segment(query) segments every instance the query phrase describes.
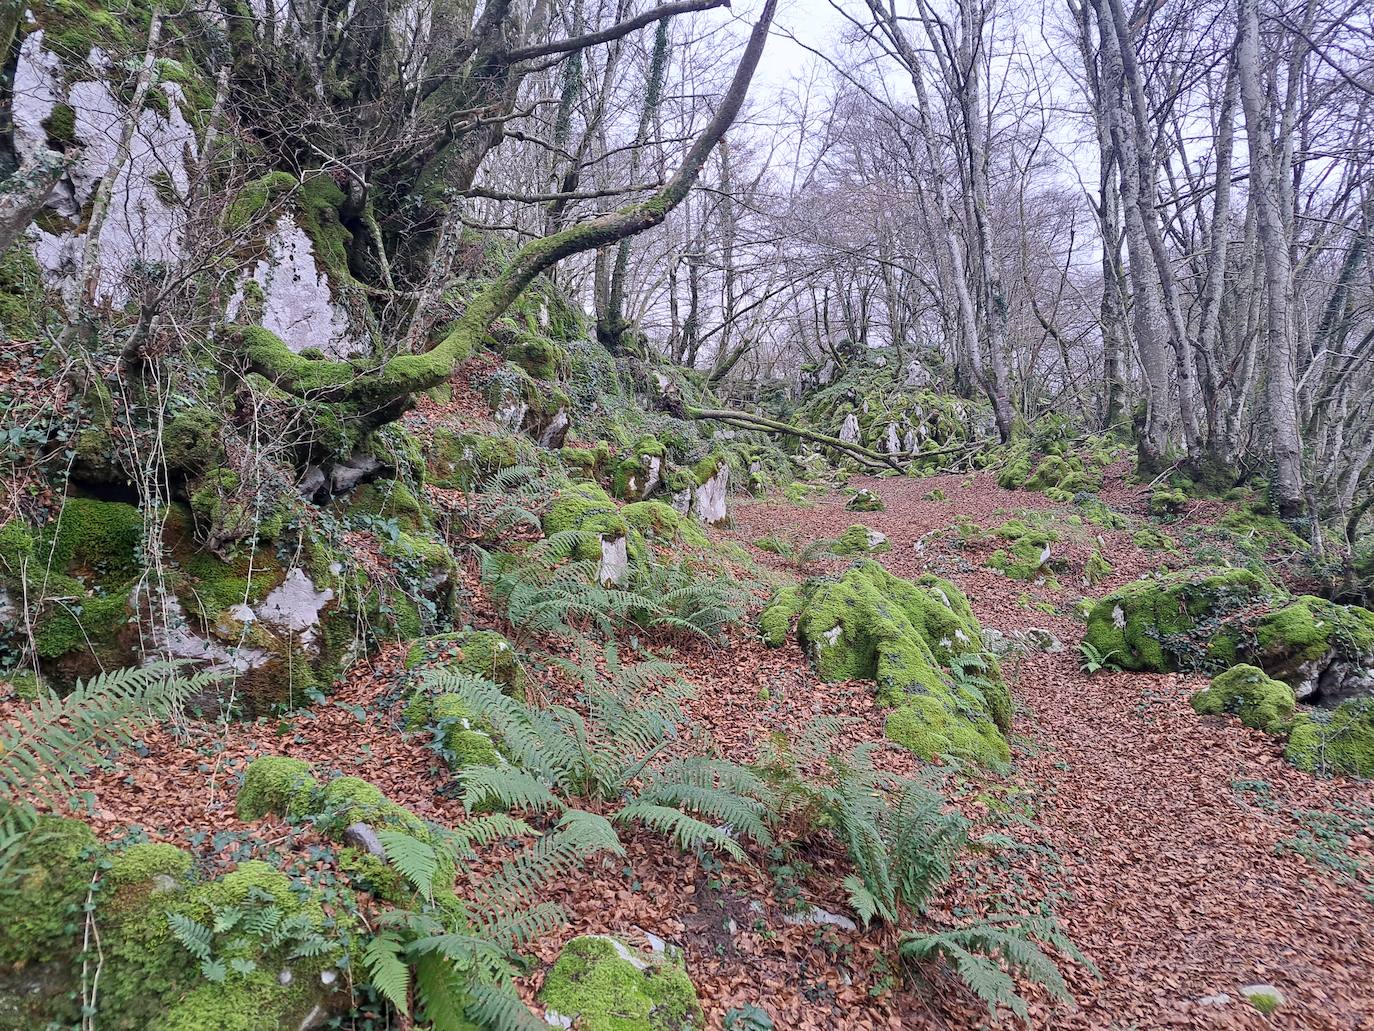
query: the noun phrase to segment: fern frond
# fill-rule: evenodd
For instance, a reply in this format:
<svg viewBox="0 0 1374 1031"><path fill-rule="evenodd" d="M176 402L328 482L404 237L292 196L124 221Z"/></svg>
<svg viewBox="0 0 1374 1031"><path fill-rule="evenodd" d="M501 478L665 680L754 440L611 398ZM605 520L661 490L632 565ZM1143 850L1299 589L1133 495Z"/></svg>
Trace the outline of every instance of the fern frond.
<svg viewBox="0 0 1374 1031"><path fill-rule="evenodd" d="M640 822L657 832L669 836L685 851L708 847L724 852L737 859L744 860L746 856L742 847L724 831L673 808L640 801L635 801L624 807L616 816L616 822Z"/></svg>
<svg viewBox="0 0 1374 1031"><path fill-rule="evenodd" d="M555 830L539 839L530 847L505 862L497 872L482 882L478 913L488 915L535 905L541 887L550 880L571 873L587 859L604 852L623 856L623 848L610 822L598 815L578 810L568 810Z"/></svg>
<svg viewBox="0 0 1374 1031"><path fill-rule="evenodd" d="M952 964L956 972L979 998L988 1005L990 1014L995 1018L998 1006L1005 1006L1024 1019L1028 1011L1025 1001L1017 992L1013 973L1042 986L1055 998L1071 1003L1072 997L1056 963L1034 939L1040 938L1096 973L1096 969L1069 940L1057 922L1050 918L997 914L969 926L928 934L907 934L898 947L902 956L910 960L944 959Z"/></svg>
<svg viewBox="0 0 1374 1031"><path fill-rule="evenodd" d="M446 958L437 953L423 953L414 957L413 965L418 1016L429 1023L434 1031L466 1031L470 1026L463 1016L467 994L465 981Z"/></svg>
<svg viewBox="0 0 1374 1031"><path fill-rule="evenodd" d="M202 962L208 961L211 956L213 932L210 928L180 913L172 912L167 915L168 925L175 939L196 959Z"/></svg>
<svg viewBox="0 0 1374 1031"><path fill-rule="evenodd" d="M558 904L548 901L543 901L523 909L512 912L501 912L479 915L479 926L483 937L505 948L510 948L527 943L564 925L568 919L566 910Z"/></svg>
<svg viewBox="0 0 1374 1031"><path fill-rule="evenodd" d="M657 783L641 793L638 802L668 807L705 816L725 824L738 833L760 844L767 845L772 844L772 837L765 823L766 812L762 803L721 788L687 783Z"/></svg>
<svg viewBox="0 0 1374 1031"><path fill-rule="evenodd" d="M522 809L534 812L565 809L565 804L547 786L516 766L507 765L499 767L466 767L460 774L464 804L471 811L478 811L496 805L508 809Z"/></svg>
<svg viewBox="0 0 1374 1031"><path fill-rule="evenodd" d="M549 1025L532 1014L511 987L482 984L476 984L469 987L470 995L466 1015L477 1026L495 1031L548 1031Z"/></svg>
<svg viewBox="0 0 1374 1031"><path fill-rule="evenodd" d="M432 901L435 877L438 869L438 858L433 846L404 832L382 829L375 832L384 849L387 859L418 893Z"/></svg>

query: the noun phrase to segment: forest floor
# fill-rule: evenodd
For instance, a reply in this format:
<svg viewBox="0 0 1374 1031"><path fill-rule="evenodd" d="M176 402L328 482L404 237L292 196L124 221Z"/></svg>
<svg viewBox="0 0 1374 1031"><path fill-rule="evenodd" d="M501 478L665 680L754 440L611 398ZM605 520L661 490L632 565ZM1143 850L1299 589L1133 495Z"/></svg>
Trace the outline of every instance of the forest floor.
<svg viewBox="0 0 1374 1031"><path fill-rule="evenodd" d="M748 546L758 564L786 572L788 563L751 546L765 532L808 540L834 536L858 520L888 535L893 549L878 559L899 576L934 571L965 590L983 624L1008 634L1032 626L1051 630L1065 645L1060 653L1031 653L1004 665L1017 702L1012 770L1004 776L950 776L950 798L978 827L1016 840L1015 847L971 850L929 916L931 926L950 926L989 910L1037 911L1047 902L1102 975L1066 966L1076 1008L1029 989L1033 1026L1064 1028L1255 1027L1374 1028L1374 832L1367 821L1342 839L1327 832L1330 816L1374 805L1374 788L1348 780L1320 781L1285 764L1278 745L1234 720L1196 716L1187 701L1206 681L1192 676L1081 672L1076 647L1083 629L1069 607L1085 591L1098 596L1160 564L1160 555L1135 548L1129 533L1072 523L1071 510L1033 493L1004 491L984 475L854 481L884 496L886 512L850 514L836 495L807 508L763 501L731 503L735 527L717 533ZM547 962L574 933L605 932L632 939L650 932L682 947L713 1028L733 1006L761 1005L778 1029L975 1027L988 1015L952 976L931 971L925 984L903 983L893 961L895 933L786 923L787 903L798 898L844 913L839 856L821 853L753 865L702 863L646 832L625 833L626 855L556 887L571 916L569 925L535 945ZM104 838L119 838L134 824L152 838L190 847L211 868L264 852L298 868L323 865L318 836L269 818L249 825L235 819L233 805L238 774L258 754L292 754L331 770L363 776L421 815L451 825L463 818L452 780L423 735L398 729L400 647L392 647L356 666L330 697L276 719L155 731L88 780L88 818ZM821 684L795 643L767 650L747 624L733 631L727 646L685 645L673 656L697 690L690 708L722 753L740 761L754 760L771 732L803 729L820 715L847 717L843 743L883 741L883 718L864 684ZM987 529L1028 508L1042 509L1067 526L1061 549L1070 566L1058 583L1014 582L980 564L980 548L945 532L963 517ZM1254 982L1276 985L1287 1001L1268 1019L1246 1004L1239 989ZM1101 494L1117 510L1143 515L1141 492L1116 477ZM1081 564L1099 546L1115 568L1106 581L1084 588ZM474 624L501 627L473 580ZM881 759L895 769L912 769L913 757L890 746ZM532 998L541 976L536 969L524 987Z"/></svg>

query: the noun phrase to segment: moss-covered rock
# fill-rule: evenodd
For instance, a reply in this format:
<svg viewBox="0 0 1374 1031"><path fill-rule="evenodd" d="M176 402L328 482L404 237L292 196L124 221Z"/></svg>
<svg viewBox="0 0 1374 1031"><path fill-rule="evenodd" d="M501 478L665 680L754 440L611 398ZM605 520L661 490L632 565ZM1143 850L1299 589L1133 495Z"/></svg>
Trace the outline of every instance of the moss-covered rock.
<svg viewBox="0 0 1374 1031"><path fill-rule="evenodd" d="M693 520L686 518L669 504L657 501L640 501L625 505L620 510L620 515L631 528L639 532L645 539L664 544L679 542L693 548L704 549L710 544L706 535Z"/></svg>
<svg viewBox="0 0 1374 1031"><path fill-rule="evenodd" d="M488 434L472 431L457 431L438 426L431 431L425 446L427 481L442 488L468 490L487 477L499 471L517 466L538 466L541 462L540 450L532 441L518 434Z"/></svg>
<svg viewBox="0 0 1374 1031"><path fill-rule="evenodd" d="M880 512L885 510L885 505L881 497L874 492L865 488L861 488L847 501L845 507L847 511L866 512Z"/></svg>
<svg viewBox="0 0 1374 1031"><path fill-rule="evenodd" d="M891 546L886 535L859 524L854 524L847 528L835 541L830 550L835 554L844 556L863 554L880 554L890 551Z"/></svg>
<svg viewBox="0 0 1374 1031"><path fill-rule="evenodd" d="M1122 587L1097 603L1089 614L1085 642L1127 670L1165 672L1181 669L1226 668L1239 660L1239 642L1234 634L1226 632L1226 618L1238 610L1270 596L1275 590L1267 580L1250 570L1201 568L1136 581Z"/></svg>
<svg viewBox="0 0 1374 1031"><path fill-rule="evenodd" d="M1291 730L1285 754L1287 759L1297 767L1320 775L1345 774L1374 779L1374 699L1361 699L1344 703L1332 710L1308 709L1296 718Z"/></svg>
<svg viewBox="0 0 1374 1031"><path fill-rule="evenodd" d="M341 984L342 928L325 914L322 895L262 862L246 862L216 880L196 881L191 855L168 844L146 843L108 852L83 823L43 816L27 849L22 878L0 901L0 1027L16 1029L73 1023L81 986L80 936L87 899L94 903L93 917L100 934L101 987L92 1016L96 1026L122 1031L212 1031L257 1031L298 1026L311 1011L326 1013L339 1002L329 984ZM199 923L210 937L213 958L226 966L222 981L203 977L200 961L173 933L173 920ZM245 926L210 930L221 915L271 911L297 929L279 941ZM307 956L290 954L304 936L319 941Z"/></svg>
<svg viewBox="0 0 1374 1031"><path fill-rule="evenodd" d="M1253 643L1243 647L1249 657L1269 674L1293 686L1299 700L1316 699L1331 703L1374 691L1374 613L1361 607L1339 605L1315 596L1302 596L1258 618L1253 625Z"/></svg>
<svg viewBox="0 0 1374 1031"><path fill-rule="evenodd" d="M1013 579L1034 580L1046 572L1062 572L1066 567L1065 561L1054 559L1052 543L1059 539L1054 531L1031 525L1020 519L1010 519L994 530L993 534L1007 542L1007 547L995 550L988 560L988 565Z"/></svg>
<svg viewBox="0 0 1374 1031"><path fill-rule="evenodd" d="M562 1017L574 1019L575 1026L592 1031L684 1031L705 1028L705 1018L692 982L679 962L641 955L616 940L600 936L581 936L567 943L546 978L538 997L546 1008Z"/></svg>
<svg viewBox="0 0 1374 1031"><path fill-rule="evenodd" d="M217 412L199 405L183 411L169 421L164 431L163 444L167 464L174 472L195 473L211 469L223 461L223 420Z"/></svg>
<svg viewBox="0 0 1374 1031"><path fill-rule="evenodd" d="M1296 702L1293 691L1287 684L1268 677L1263 670L1249 664L1240 664L1215 677L1208 688L1194 695L1191 706L1201 715L1237 714L1244 725L1275 736L1286 733L1292 721Z"/></svg>
<svg viewBox="0 0 1374 1031"><path fill-rule="evenodd" d="M269 755L256 758L245 771L243 783L237 795L236 810L239 819L247 821L255 820L272 813L294 820L301 820L312 811L318 786L306 761L290 757Z"/></svg>
<svg viewBox="0 0 1374 1031"><path fill-rule="evenodd" d="M90 827L80 821L43 814L29 832L16 859L18 876L0 889L0 965L41 964L63 955L72 947L84 918L82 905L91 887L101 850Z"/></svg>
<svg viewBox="0 0 1374 1031"><path fill-rule="evenodd" d="M440 831L410 811L389 800L381 790L369 782L353 776L338 777L317 788L311 767L278 757L263 757L255 760L253 767L273 759L267 766L278 785L286 784L281 790L258 790L260 781L245 778L238 804L244 812L257 812L266 805L266 812L285 817L295 812L312 819L323 832L341 842L348 827L359 822L377 830L393 830L403 832L434 847L439 862L433 885L433 902L450 926L456 927L465 920L465 911L453 888L456 872L452 851ZM388 880L401 894L383 897L385 901L405 905L416 903L416 894L401 882ZM307 783L313 788L307 795L300 787Z"/></svg>
<svg viewBox="0 0 1374 1031"><path fill-rule="evenodd" d="M1175 488L1161 488L1152 494L1149 503L1149 511L1155 516L1165 516L1178 514L1185 508L1188 501L1188 496L1183 490Z"/></svg>
<svg viewBox="0 0 1374 1031"><path fill-rule="evenodd" d="M862 561L838 580L818 578L779 593L760 617L765 642L780 645L795 614L798 640L812 657L819 675L826 681L873 679L879 701L898 710L889 717L889 736L929 759L940 753L991 764L1005 761L1009 751L1001 732L1011 726L1011 699L994 660L983 656L981 631L966 597L951 583L927 574L914 582L893 576L875 562ZM980 676L954 676L950 669L957 659L962 667L973 657L982 667Z"/></svg>
<svg viewBox="0 0 1374 1031"><path fill-rule="evenodd" d="M612 475L612 491L616 497L632 501L640 500L650 495L663 483L668 473L666 449L661 441L653 437L641 437L615 465Z"/></svg>
<svg viewBox="0 0 1374 1031"><path fill-rule="evenodd" d="M417 693L406 706L405 719L408 726L426 728L433 736L438 752L455 772L471 766L496 766L504 762L489 724L475 715L457 695L440 693L435 696L423 691Z"/></svg>
<svg viewBox="0 0 1374 1031"><path fill-rule="evenodd" d="M805 604L806 596L801 586L791 585L777 591L770 602L762 611L759 618L760 631L764 641L769 647L782 647L791 631L793 622Z"/></svg>
<svg viewBox="0 0 1374 1031"><path fill-rule="evenodd" d="M523 691L525 683L523 667L515 647L498 632L487 630L466 630L414 641L406 655L406 669L444 668L469 673L499 684L508 694Z"/></svg>

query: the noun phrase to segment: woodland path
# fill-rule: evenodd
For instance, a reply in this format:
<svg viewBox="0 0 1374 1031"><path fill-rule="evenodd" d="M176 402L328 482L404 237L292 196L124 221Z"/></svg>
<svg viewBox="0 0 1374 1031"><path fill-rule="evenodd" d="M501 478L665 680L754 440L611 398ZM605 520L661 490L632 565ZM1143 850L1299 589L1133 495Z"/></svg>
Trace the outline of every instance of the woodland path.
<svg viewBox="0 0 1374 1031"><path fill-rule="evenodd" d="M1198 677L1081 673L1076 648L1082 627L1074 618L1033 608L1037 603L1068 612L1098 527L1071 529L1070 510L1033 493L1002 491L984 476L864 480L887 500L885 513L849 514L835 496L806 509L760 501L734 504L735 528L719 534L748 544L770 531L808 543L860 521L889 535L894 550L879 559L900 576L929 571L950 578L968 594L983 625L1009 633L1028 626L1049 628L1067 645L1062 654L1034 654L1004 667L1018 702L1011 775L953 783L953 800L979 827L1017 839L1020 847L970 855L930 914L934 923L949 926L992 908L1033 907L1049 897L1070 934L1102 971L1101 981L1071 966L1065 972L1079 1004L1075 1010L1029 992L1035 1028L1147 1029L1171 1027L1374 1029L1374 902L1365 899L1374 869L1374 836L1357 835L1346 857L1365 865L1359 887L1303 857L1274 851L1303 830L1298 811L1374 804L1374 788L1347 780L1319 781L1286 765L1277 746L1234 720L1196 717L1187 703ZM626 859L588 869L558 886L570 923L534 947L545 963L576 933L653 934L682 945L713 1029L732 1007L761 1003L781 1031L986 1027L986 1011L950 976L912 990L891 977L892 932L849 933L786 925L771 872L761 866L702 864L646 832L626 830ZM330 696L276 719L219 726L192 720L181 738L158 728L85 781L88 820L103 838L118 838L133 824L153 838L188 847L211 869L261 855L301 870L321 865L318 833L269 818L247 824L233 816L236 779L255 755L289 753L327 770L364 776L414 812L451 826L464 818L451 777L421 734L399 732L401 644L354 666ZM822 715L852 719L836 747L883 740L883 718L866 683L822 684L795 643L768 650L747 625L732 633L728 647L688 643L674 657L697 690L689 708L726 756L750 762L773 730L803 728ZM1061 591L1009 580L981 565L994 544L959 546L946 530L963 517L987 529L1032 506L1063 514L1061 553L1070 560ZM1087 592L1099 595L1157 565L1160 556L1135 549L1128 532L1111 531L1099 541L1115 571ZM840 882L847 870L837 852L802 856L812 867L802 897L828 909L843 910ZM1277 985L1288 1002L1268 1020L1241 1001L1238 989L1253 982ZM1138 492L1111 482L1101 496L1118 510L1142 514ZM470 573L475 625L501 626ZM897 771L915 767L915 758L895 747L880 754ZM760 564L784 565L774 555L751 549ZM540 982L537 971L523 986L531 1002ZM1229 995L1222 1006L1200 1000Z"/></svg>
<svg viewBox="0 0 1374 1031"><path fill-rule="evenodd" d="M936 572L963 588L983 624L1008 633L1033 625L1050 629L1066 643L1063 653L1031 655L1007 671L1019 704L1015 731L1029 740L1017 752L1013 776L1045 852L1030 880L1059 895L1058 914L1073 938L1102 971L1102 981L1076 970L1070 977L1079 1011L1042 1011L1036 1026L1101 1028L1218 1027L1374 1028L1374 866L1365 866L1363 884L1348 883L1296 854L1276 854L1276 845L1301 833L1297 810L1330 811L1341 804L1370 806L1374 790L1349 780L1320 781L1287 765L1270 739L1229 719L1198 717L1187 701L1206 681L1186 676L1080 672L1076 646L1083 629L1075 619L1026 608L1023 587L934 542L915 547L922 535L949 525L962 515L988 529L1026 506L1072 511L1031 493L1000 491L987 476L969 482L953 476L929 480L864 480L887 500L885 513L849 513L833 502L809 510L762 504L741 506L736 512L741 540L771 531L806 539L835 535L855 521L887 533L894 550L876 558L899 575ZM1099 595L1153 566L1158 558L1137 550L1125 533L1105 533L1102 547L1116 571L1087 593ZM1284 1008L1266 1020L1241 999L1239 988L1256 982L1276 985L1287 999ZM1061 595L1030 586L1031 600L1067 605L1079 594L1066 574ZM1356 861L1374 864L1374 831L1367 826L1350 847ZM1141 508L1120 485L1110 503L1124 511ZM948 499L925 500L937 485ZM1082 568L1070 543L1072 574Z"/></svg>

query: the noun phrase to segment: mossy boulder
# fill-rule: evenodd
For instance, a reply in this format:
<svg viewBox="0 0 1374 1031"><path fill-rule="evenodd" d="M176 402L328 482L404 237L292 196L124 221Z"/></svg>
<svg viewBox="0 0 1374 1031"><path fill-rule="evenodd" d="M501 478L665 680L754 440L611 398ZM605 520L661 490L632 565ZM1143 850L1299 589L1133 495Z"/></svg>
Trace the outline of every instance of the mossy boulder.
<svg viewBox="0 0 1374 1031"><path fill-rule="evenodd" d="M319 785L310 766L295 766L296 761L273 756L257 758L249 769L263 765L280 781L286 779L288 790L262 791L259 786L266 776L245 778L237 805L242 813L256 813L265 806L263 813L286 817L294 811L313 821L322 832L337 841L345 840L347 829L356 824L364 824L375 830L393 830L403 832L435 848L438 866L433 885L433 901L450 927L457 927L465 921L465 910L453 889L456 872L452 851L441 830L388 799L382 791L370 782L351 776L338 777ZM383 897L384 901L404 905L416 902L415 893L401 882L387 879L399 894ZM308 795L299 788L306 783L312 785Z"/></svg>
<svg viewBox="0 0 1374 1031"><path fill-rule="evenodd" d="M795 615L798 641L813 659L818 674L826 681L874 680L879 703L895 708L888 721L889 736L927 759L944 754L990 764L1005 762L1009 753L1003 733L1011 725L1011 698L994 659L984 653L981 630L966 597L950 582L926 574L914 582L895 577L873 561L861 561L838 580L820 577L779 593L761 615L760 624L766 643L781 644ZM953 674L957 664L964 675Z"/></svg>
<svg viewBox="0 0 1374 1031"><path fill-rule="evenodd" d="M173 471L183 473L198 473L211 469L223 461L224 453L222 444L224 428L222 417L209 408L197 406L179 413L167 423L163 438L163 448L168 467Z"/></svg>
<svg viewBox="0 0 1374 1031"><path fill-rule="evenodd" d="M695 521L685 517L670 505L659 501L639 501L627 504L620 509L620 515L630 527L648 540L663 544L681 543L693 548L703 549L709 546L708 538Z"/></svg>
<svg viewBox="0 0 1374 1031"><path fill-rule="evenodd" d="M667 451L662 442L655 437L641 437L615 465L612 474L612 492L616 497L631 501L641 500L649 496L663 483L667 474Z"/></svg>
<svg viewBox="0 0 1374 1031"><path fill-rule="evenodd" d="M847 511L866 512L880 512L885 510L885 504L878 494L866 488L861 488L847 501L845 507Z"/></svg>
<svg viewBox="0 0 1374 1031"><path fill-rule="evenodd" d="M759 621L761 635L766 644L771 647L782 647L791 631L793 622L800 613L806 602L807 596L802 587L797 585L790 585L779 590L760 614Z"/></svg>
<svg viewBox="0 0 1374 1031"><path fill-rule="evenodd" d="M1374 699L1360 699L1343 703L1334 709L1308 709L1297 717L1291 729L1285 755L1289 762L1302 769L1321 775L1344 774L1374 779Z"/></svg>
<svg viewBox="0 0 1374 1031"><path fill-rule="evenodd" d="M543 531L549 536L570 531L577 531L586 536L576 546L573 553L576 558L600 562L602 582L619 582L629 565L641 561L644 556L643 538L638 530L633 528L614 501L599 485L589 482L576 482L562 490L543 519ZM641 509L640 521L648 521Z"/></svg>
<svg viewBox="0 0 1374 1031"><path fill-rule="evenodd" d="M993 534L1006 542L1007 547L995 549L987 564L1010 578L1031 581L1048 572L1062 572L1068 567L1065 561L1054 557L1052 544L1059 539L1054 531L1030 525L1020 519L1010 519L994 530Z"/></svg>
<svg viewBox="0 0 1374 1031"><path fill-rule="evenodd" d="M15 857L16 867L6 874L14 880L0 889L0 966L46 963L69 952L84 921L82 905L90 888L102 850L89 826L79 821L45 814L38 818Z"/></svg>
<svg viewBox="0 0 1374 1031"><path fill-rule="evenodd" d="M1292 686L1299 700L1317 699L1330 704L1374 692L1374 613L1361 607L1340 605L1315 596L1301 596L1255 620L1253 627L1253 643L1245 647L1248 657L1272 676Z"/></svg>
<svg viewBox="0 0 1374 1031"><path fill-rule="evenodd" d="M529 438L516 434L490 434L473 431L459 431L437 426L431 432L425 446L426 480L436 486L448 489L468 490L496 472L517 466L540 466L542 458L540 450Z"/></svg>
<svg viewBox="0 0 1374 1031"><path fill-rule="evenodd" d="M99 928L102 978L93 1019L96 1026L122 1031L260 1031L301 1026L309 1013L327 1014L347 1001L330 986L344 984L342 941L349 924L326 915L323 896L263 862L246 862L216 880L196 880L191 855L168 844L146 843L111 852L98 844L89 828L76 821L43 816L35 829L24 867L35 866L0 903L0 1027L19 1029L77 1022L74 1000L80 998L82 966L78 955L87 899L93 900L95 926ZM210 937L212 957L226 967L222 980L204 977L200 960L176 938L171 925L177 920L198 923ZM278 926L289 921L296 930L277 941L242 924L224 929L215 926L234 913L275 913ZM319 943L308 955L292 954L297 942L308 936Z"/></svg>
<svg viewBox="0 0 1374 1031"><path fill-rule="evenodd" d="M1164 576L1147 578L1129 583L1095 604L1089 613L1085 641L1103 655L1127 670L1162 672L1193 669L1223 669L1239 661L1240 641L1227 622L1229 616L1274 594L1274 587L1263 577L1247 569L1195 568Z"/></svg>
<svg viewBox="0 0 1374 1031"><path fill-rule="evenodd" d="M463 631L429 637L415 641L407 652L406 669L434 668L451 669L487 679L499 685L508 693L520 692L525 686L524 670L515 647L497 631L468 629Z"/></svg>
<svg viewBox="0 0 1374 1031"><path fill-rule="evenodd" d="M245 771L244 779L237 796L236 812L239 819L249 821L259 819L271 812L288 819L299 821L311 813L315 805L318 786L306 761L290 757L269 755L256 758Z"/></svg>
<svg viewBox="0 0 1374 1031"><path fill-rule="evenodd" d="M835 541L830 550L835 554L844 556L864 554L881 554L891 550L891 546L885 534L859 524L852 524Z"/></svg>
<svg viewBox="0 0 1374 1031"><path fill-rule="evenodd" d="M1214 678L1209 687L1194 695L1191 706L1201 715L1217 715L1230 714L1239 716L1243 725L1274 735L1285 734L1292 722L1296 701L1291 687L1266 675L1263 670L1249 664L1239 664Z"/></svg>
<svg viewBox="0 0 1374 1031"><path fill-rule="evenodd" d="M546 978L538 998L546 1008L546 1017L551 1019L549 1011L589 1031L690 1031L705 1028L705 1018L694 986L680 962L656 956L643 955L611 937L583 936L572 939L563 949Z"/></svg>
<svg viewBox="0 0 1374 1031"><path fill-rule="evenodd" d="M1154 492L1151 496L1148 507L1152 515L1163 516L1175 515L1183 511L1188 501L1188 496L1183 490L1175 488L1163 488Z"/></svg>

